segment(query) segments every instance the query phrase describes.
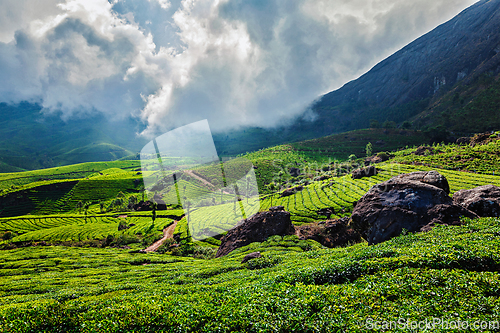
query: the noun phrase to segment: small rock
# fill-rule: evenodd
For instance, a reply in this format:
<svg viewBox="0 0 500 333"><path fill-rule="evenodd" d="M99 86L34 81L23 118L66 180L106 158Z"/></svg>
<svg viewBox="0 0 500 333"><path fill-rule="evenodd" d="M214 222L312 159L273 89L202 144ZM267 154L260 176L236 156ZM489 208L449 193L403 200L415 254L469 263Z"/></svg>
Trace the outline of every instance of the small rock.
<svg viewBox="0 0 500 333"><path fill-rule="evenodd" d="M261 253L259 252L253 252L246 255L241 262L242 264L248 262L249 260L262 257Z"/></svg>
<svg viewBox="0 0 500 333"><path fill-rule="evenodd" d="M300 186L292 187L294 188L289 188L285 190L281 193L281 197L285 197L288 196L293 195L298 192L303 190L303 186L301 184Z"/></svg>
<svg viewBox="0 0 500 333"><path fill-rule="evenodd" d="M373 166L369 166L364 168L355 170L352 173L352 178L355 179L360 179L364 177L369 177L373 176L377 174L377 169Z"/></svg>
<svg viewBox="0 0 500 333"><path fill-rule="evenodd" d="M294 177L298 177L300 174L300 169L295 167L293 167L289 169L289 172L290 176Z"/></svg>

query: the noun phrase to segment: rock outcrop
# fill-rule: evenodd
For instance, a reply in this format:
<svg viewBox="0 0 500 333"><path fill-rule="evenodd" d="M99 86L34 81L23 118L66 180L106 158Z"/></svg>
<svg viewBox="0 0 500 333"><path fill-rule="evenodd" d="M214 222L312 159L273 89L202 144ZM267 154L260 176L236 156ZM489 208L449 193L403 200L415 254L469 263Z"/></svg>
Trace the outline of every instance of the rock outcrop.
<svg viewBox="0 0 500 333"><path fill-rule="evenodd" d="M482 217L496 217L500 216L500 187L492 185L487 185L483 186L480 186L470 190L460 190L453 194L453 202L473 212Z"/></svg>
<svg viewBox="0 0 500 333"><path fill-rule="evenodd" d="M327 219L330 219L331 215L336 213L334 207L330 207L326 208L318 209L317 214L320 215L326 216Z"/></svg>
<svg viewBox="0 0 500 333"><path fill-rule="evenodd" d="M364 177L369 177L373 176L377 174L377 169L373 166L369 166L367 167L355 170L352 173L352 178L355 179L360 179Z"/></svg>
<svg viewBox="0 0 500 333"><path fill-rule="evenodd" d="M247 245L254 242L262 242L272 235L280 235L282 236L295 234L295 229L290 219L290 213L284 210L283 206L279 206L275 207L271 207L268 211L257 213L247 219L240 221L237 226L230 230L228 232L225 236L221 238L221 244L217 252L216 257L224 256L236 249Z"/></svg>
<svg viewBox="0 0 500 333"><path fill-rule="evenodd" d="M293 195L298 192L303 190L303 186L300 185L295 187L286 189L281 193L281 197L285 197L288 196Z"/></svg>
<svg viewBox="0 0 500 333"><path fill-rule="evenodd" d="M331 248L345 246L349 244L357 243L361 241L361 235L358 233L349 226L349 218L342 218L337 220L333 220L305 225L296 228L300 240L309 239L314 240L327 247Z"/></svg>
<svg viewBox="0 0 500 333"><path fill-rule="evenodd" d="M465 216L473 218L478 216L464 207L454 204L449 195L449 186L445 177L434 171L428 172L416 172L397 176L387 181L372 187L357 203L352 214L352 227L364 237L371 244L376 244L400 235L403 229L412 232L429 230L436 224L442 224L455 225L460 224L460 217Z"/></svg>
<svg viewBox="0 0 500 333"><path fill-rule="evenodd" d="M440 152L442 152L432 147L426 146L419 146L413 153L414 155L421 156L432 155Z"/></svg>

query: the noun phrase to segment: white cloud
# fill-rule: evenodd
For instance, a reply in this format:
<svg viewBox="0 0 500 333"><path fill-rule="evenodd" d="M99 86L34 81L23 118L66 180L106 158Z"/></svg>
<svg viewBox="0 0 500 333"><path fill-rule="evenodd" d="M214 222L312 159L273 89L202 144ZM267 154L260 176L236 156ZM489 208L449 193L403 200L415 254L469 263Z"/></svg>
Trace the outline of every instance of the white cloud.
<svg viewBox="0 0 500 333"><path fill-rule="evenodd" d="M42 103L47 112L60 110L66 118L91 112L102 112L113 118L140 114L148 126L146 133L165 130L201 119L208 118L213 129L218 130L244 125L272 126L303 112L312 100L358 76L378 62L415 38L455 15L475 0L417 0L409 2L394 0L162 0L112 0L53 0L42 3L29 1L7 0L0 5L0 102L36 101Z"/></svg>

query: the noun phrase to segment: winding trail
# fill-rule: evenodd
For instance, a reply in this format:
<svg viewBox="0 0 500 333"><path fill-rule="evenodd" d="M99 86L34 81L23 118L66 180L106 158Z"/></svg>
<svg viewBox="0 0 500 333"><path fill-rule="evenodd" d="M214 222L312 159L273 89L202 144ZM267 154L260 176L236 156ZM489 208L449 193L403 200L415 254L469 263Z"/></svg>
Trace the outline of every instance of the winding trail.
<svg viewBox="0 0 500 333"><path fill-rule="evenodd" d="M163 229L163 237L159 240L155 242L144 250L146 252L155 252L163 243L165 241L170 238L173 238L173 234L178 221L174 220L173 224Z"/></svg>
<svg viewBox="0 0 500 333"><path fill-rule="evenodd" d="M191 170L183 170L183 172L196 179L200 181L204 184L208 186L213 189L217 187L216 186L205 179L196 174ZM230 195L234 195L234 194L227 191L223 191L224 194Z"/></svg>

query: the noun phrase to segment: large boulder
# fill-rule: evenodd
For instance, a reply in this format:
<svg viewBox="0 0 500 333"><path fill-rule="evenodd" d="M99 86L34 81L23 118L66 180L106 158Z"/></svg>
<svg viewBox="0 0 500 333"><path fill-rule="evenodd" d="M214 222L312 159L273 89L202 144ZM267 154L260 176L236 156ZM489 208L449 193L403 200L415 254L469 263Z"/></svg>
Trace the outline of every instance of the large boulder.
<svg viewBox="0 0 500 333"><path fill-rule="evenodd" d="M230 230L228 232L225 236L221 238L221 244L216 254L216 257L224 256L236 249L247 245L254 242L262 242L272 235L280 235L282 236L295 234L295 230L290 218L290 213L284 210L283 206L276 207L272 207L267 211L257 213L247 219L240 221L237 226Z"/></svg>
<svg viewBox="0 0 500 333"><path fill-rule="evenodd" d="M415 172L406 174L402 174L392 178L395 182L405 183L403 182L407 181L411 180L420 182L435 186L444 190L447 195L451 192L449 186L447 179L436 171L430 171L426 172L422 171L418 171L420 172Z"/></svg>
<svg viewBox="0 0 500 333"><path fill-rule="evenodd" d="M429 230L436 224L460 224L460 217L465 216L473 218L478 215L458 205L453 204L453 200L449 196L449 186L445 177L434 171L429 172L418 172L400 175L380 184L373 186L357 203L352 214L352 227L364 237L371 244L376 244L400 235L403 229L412 232Z"/></svg>
<svg viewBox="0 0 500 333"><path fill-rule="evenodd" d="M345 246L349 244L357 243L361 241L361 236L349 226L349 219L345 217L337 220L329 220L300 226L296 228L300 240L309 239L314 240L327 247L331 248Z"/></svg>
<svg viewBox="0 0 500 333"><path fill-rule="evenodd" d="M500 187L492 185L487 185L483 186L480 186L470 190L461 190L454 193L453 198L454 203L474 212L478 215L484 217L496 217L500 216Z"/></svg>

